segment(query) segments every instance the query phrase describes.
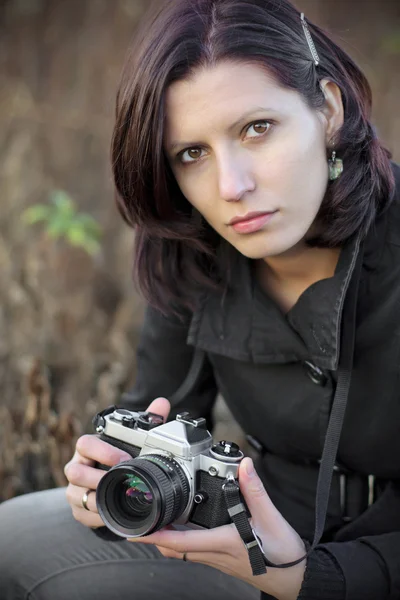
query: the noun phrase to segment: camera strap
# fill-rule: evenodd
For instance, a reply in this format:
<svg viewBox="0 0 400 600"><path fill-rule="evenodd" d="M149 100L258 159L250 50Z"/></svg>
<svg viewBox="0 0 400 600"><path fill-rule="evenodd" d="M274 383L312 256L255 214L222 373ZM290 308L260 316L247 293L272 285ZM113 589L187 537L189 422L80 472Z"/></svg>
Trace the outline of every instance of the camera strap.
<svg viewBox="0 0 400 600"><path fill-rule="evenodd" d="M281 568L288 568L296 565L305 560L318 544L324 531L327 509L336 457L344 418L350 385L353 362L356 322L356 310L359 284L363 259L363 245L358 242L355 251L356 262L343 307L341 349L339 363L337 384L326 434L319 470L316 494L315 523L314 537L311 545L306 544L306 554L294 561L281 564L275 564L269 561L264 552L261 540L251 526L247 516L246 508L241 500L239 487L233 476L227 478L223 486L224 496L228 512L248 552L253 575L260 575L267 572L266 567Z"/></svg>

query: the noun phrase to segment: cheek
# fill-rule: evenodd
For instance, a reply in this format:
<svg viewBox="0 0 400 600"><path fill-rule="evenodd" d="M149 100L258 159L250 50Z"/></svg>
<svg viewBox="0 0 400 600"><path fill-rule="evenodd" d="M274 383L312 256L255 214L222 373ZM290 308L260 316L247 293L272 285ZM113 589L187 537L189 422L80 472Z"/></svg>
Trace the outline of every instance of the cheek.
<svg viewBox="0 0 400 600"><path fill-rule="evenodd" d="M288 127L283 130L273 139L273 143L265 149L265 153L261 153L257 159L256 170L259 182L267 190L280 192L283 198L288 194L290 198L294 192L297 197L303 192L307 193L314 188L321 188L321 182L327 177L327 163L323 137L313 120L307 120L304 125L296 128Z"/></svg>
<svg viewBox="0 0 400 600"><path fill-rule="evenodd" d="M191 184L187 182L185 183L177 179L178 184L182 193L188 201L206 220L211 222L216 219L217 213L218 212L215 200L213 202L213 194L206 179L201 181L197 180Z"/></svg>
<svg viewBox="0 0 400 600"><path fill-rule="evenodd" d="M217 231L221 233L222 227L222 218L219 211L217 207L217 203L212 203L196 202L196 206L193 204L206 221Z"/></svg>
<svg viewBox="0 0 400 600"><path fill-rule="evenodd" d="M319 207L325 194L328 181L328 165L324 148L320 148L320 143L317 141L314 146L306 149L300 154L287 156L285 165L284 174L281 178L280 182L282 193L282 198L289 200L292 208L298 209L308 213L314 213Z"/></svg>

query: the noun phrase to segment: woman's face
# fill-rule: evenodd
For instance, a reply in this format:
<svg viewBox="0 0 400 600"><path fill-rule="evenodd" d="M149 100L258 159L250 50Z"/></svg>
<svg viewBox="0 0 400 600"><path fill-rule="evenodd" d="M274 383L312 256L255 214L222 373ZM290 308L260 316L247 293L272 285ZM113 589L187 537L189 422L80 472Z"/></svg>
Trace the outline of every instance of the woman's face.
<svg viewBox="0 0 400 600"><path fill-rule="evenodd" d="M210 226L245 256L256 259L279 255L293 249L307 234L319 210L328 182L328 167L326 155L328 120L323 112L318 113L308 108L299 93L281 87L258 65L241 63L223 62L212 68L198 70L192 78L173 83L167 90L164 148L180 189L189 202L201 213ZM244 217L244 221L234 224L232 220Z"/></svg>

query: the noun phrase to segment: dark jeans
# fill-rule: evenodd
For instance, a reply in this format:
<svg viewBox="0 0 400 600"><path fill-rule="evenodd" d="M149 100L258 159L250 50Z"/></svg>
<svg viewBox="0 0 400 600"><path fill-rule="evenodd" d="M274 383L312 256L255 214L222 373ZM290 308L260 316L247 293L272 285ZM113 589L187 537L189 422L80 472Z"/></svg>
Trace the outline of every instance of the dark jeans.
<svg viewBox="0 0 400 600"><path fill-rule="evenodd" d="M261 594L253 587L208 566L164 558L155 547L126 541L107 541L74 520L63 489L56 489L17 497L0 505L0 600L153 600L157 599L192 600L258 600Z"/></svg>

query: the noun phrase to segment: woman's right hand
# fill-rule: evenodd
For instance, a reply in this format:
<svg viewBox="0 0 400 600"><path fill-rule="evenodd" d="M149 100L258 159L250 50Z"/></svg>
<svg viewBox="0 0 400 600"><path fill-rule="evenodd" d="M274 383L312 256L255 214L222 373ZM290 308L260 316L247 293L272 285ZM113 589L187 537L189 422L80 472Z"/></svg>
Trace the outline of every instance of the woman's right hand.
<svg viewBox="0 0 400 600"><path fill-rule="evenodd" d="M69 483L66 491L67 499L72 509L73 515L77 521L88 527L95 528L103 526L104 524L98 513L96 505L96 496L95 491L101 478L105 475L105 471L94 467L96 462L112 467L121 461L128 460L132 458L129 454L99 439L98 435L93 435L87 434L82 436L77 440L75 453L70 462L65 465L64 472ZM83 507L82 500L84 493L89 490L94 490L88 496L87 506L89 510L87 510Z"/></svg>
<svg viewBox="0 0 400 600"><path fill-rule="evenodd" d="M98 435L90 434L82 435L77 441L75 453L71 460L64 466L64 472L69 483L66 492L67 499L71 507L74 518L82 524L91 528L96 528L105 525L97 511L95 491L101 478L105 475L105 471L94 467L96 462L111 467L121 462L132 458L129 454L99 439ZM171 405L165 398L156 398L146 410L163 416L166 421ZM82 500L83 496L89 489L94 491L88 495L87 506L89 510L83 508Z"/></svg>

